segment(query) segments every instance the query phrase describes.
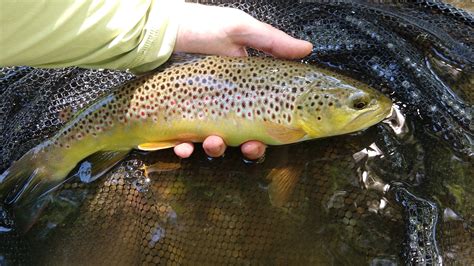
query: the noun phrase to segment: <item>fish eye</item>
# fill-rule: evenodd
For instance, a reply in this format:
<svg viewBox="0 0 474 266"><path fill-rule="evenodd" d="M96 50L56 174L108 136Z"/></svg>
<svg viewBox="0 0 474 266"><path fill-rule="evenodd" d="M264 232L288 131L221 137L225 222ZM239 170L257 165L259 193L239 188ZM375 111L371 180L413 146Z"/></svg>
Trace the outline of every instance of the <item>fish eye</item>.
<svg viewBox="0 0 474 266"><path fill-rule="evenodd" d="M355 101L353 105L354 108L360 110L364 109L367 105L368 104L364 101Z"/></svg>
<svg viewBox="0 0 474 266"><path fill-rule="evenodd" d="M362 110L368 107L371 100L371 97L368 95L364 93L357 93L350 98L350 107L353 109L358 110Z"/></svg>

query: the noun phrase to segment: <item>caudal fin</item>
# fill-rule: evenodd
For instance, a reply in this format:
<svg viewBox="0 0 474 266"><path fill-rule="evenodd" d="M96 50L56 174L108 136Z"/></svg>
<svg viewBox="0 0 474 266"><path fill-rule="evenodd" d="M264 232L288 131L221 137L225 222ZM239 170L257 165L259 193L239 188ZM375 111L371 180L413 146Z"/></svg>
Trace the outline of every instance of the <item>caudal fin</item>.
<svg viewBox="0 0 474 266"><path fill-rule="evenodd" d="M57 167L50 167L49 163L53 163L57 164L61 162L50 162L46 163L42 162L42 158L38 158L35 151L31 150L17 161L0 176L0 199L13 210L17 226L20 230L25 231L35 222L41 211L52 198L52 192L70 179L66 179L70 170L76 165L63 166L63 172L58 172ZM91 182L107 171L118 162L125 157L128 151L109 151L105 152L98 152L89 157L74 170L70 178L77 178L86 183Z"/></svg>
<svg viewBox="0 0 474 266"><path fill-rule="evenodd" d="M55 187L59 182L51 182L52 178L45 167L39 166L34 157L35 151L30 151L18 160L13 163L0 177L0 197L7 205L18 204L25 201L25 198L34 199Z"/></svg>
<svg viewBox="0 0 474 266"><path fill-rule="evenodd" d="M20 226L23 230L29 227L46 204L47 195L61 184L63 180L54 179L47 169L38 165L35 157L35 151L31 150L16 161L0 176L0 199L8 206L14 210L15 216L16 224Z"/></svg>

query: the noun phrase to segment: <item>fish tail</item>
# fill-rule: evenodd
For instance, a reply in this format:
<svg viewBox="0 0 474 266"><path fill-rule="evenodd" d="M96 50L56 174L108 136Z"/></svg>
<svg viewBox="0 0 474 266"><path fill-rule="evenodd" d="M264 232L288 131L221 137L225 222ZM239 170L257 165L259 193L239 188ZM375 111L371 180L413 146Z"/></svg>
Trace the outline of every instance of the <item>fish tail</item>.
<svg viewBox="0 0 474 266"><path fill-rule="evenodd" d="M4 202L14 213L17 228L22 231L28 230L34 223L44 207L53 199L53 192L71 178L79 178L83 182L88 183L95 180L124 158L130 151L110 151L98 152L86 158L78 167L77 171L68 176L78 162L53 160L44 153L39 156L37 149L33 149L11 165L4 173L0 175L0 200ZM62 158L65 158L64 153Z"/></svg>
<svg viewBox="0 0 474 266"><path fill-rule="evenodd" d="M4 173L0 175L0 199L8 206L12 209L15 216L16 226L23 231L30 227L36 219L41 210L46 206L49 192L53 190L61 184L62 180L54 179L45 167L37 167L42 164L38 162L34 151L30 151L13 163Z"/></svg>
<svg viewBox="0 0 474 266"><path fill-rule="evenodd" d="M23 184L29 183L33 178L35 176L36 168L34 163L32 163L32 154L29 152L24 155L18 160L13 163L9 168L0 175L0 200L7 202L11 202L14 197L14 195L21 191Z"/></svg>

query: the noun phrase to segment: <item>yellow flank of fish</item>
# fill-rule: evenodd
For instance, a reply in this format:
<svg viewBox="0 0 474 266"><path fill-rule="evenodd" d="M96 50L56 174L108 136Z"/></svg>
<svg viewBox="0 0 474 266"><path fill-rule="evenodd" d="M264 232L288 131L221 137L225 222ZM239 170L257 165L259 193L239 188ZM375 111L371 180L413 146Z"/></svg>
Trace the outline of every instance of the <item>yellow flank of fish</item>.
<svg viewBox="0 0 474 266"><path fill-rule="evenodd" d="M235 146L249 140L258 140L271 145L287 144L315 138L344 134L367 128L381 121L390 112L391 102L387 97L359 82L314 66L269 58L238 58L211 56L195 56L183 55L176 58L160 70L138 78L118 88L113 92L78 113L53 137L31 150L0 176L0 197L9 197L11 203L20 201L24 196L33 199L63 180L80 161L96 152L115 151L102 158L101 169L106 170L112 159L133 149L154 150L172 147L183 141L201 142L207 135L220 135L228 145ZM21 188L11 192L14 185L27 181Z"/></svg>

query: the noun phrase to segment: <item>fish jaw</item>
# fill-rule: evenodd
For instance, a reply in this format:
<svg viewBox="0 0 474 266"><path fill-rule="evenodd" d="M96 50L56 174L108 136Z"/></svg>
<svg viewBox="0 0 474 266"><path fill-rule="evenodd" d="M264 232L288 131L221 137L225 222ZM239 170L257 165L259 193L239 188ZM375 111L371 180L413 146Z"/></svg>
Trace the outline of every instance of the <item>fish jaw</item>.
<svg viewBox="0 0 474 266"><path fill-rule="evenodd" d="M391 100L387 97L381 94L374 97L370 106L362 110L356 110L348 104L337 108L327 108L323 109L324 114L316 117L309 112L303 112L298 116L300 125L307 134L307 139L327 137L351 133L366 129L380 122L390 114L392 106Z"/></svg>
<svg viewBox="0 0 474 266"><path fill-rule="evenodd" d="M357 116L340 131L347 133L355 132L357 131L366 129L380 122L384 119L390 115L392 108L392 102L389 98L380 93L376 99L376 105L370 108L366 112L362 113Z"/></svg>

